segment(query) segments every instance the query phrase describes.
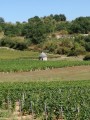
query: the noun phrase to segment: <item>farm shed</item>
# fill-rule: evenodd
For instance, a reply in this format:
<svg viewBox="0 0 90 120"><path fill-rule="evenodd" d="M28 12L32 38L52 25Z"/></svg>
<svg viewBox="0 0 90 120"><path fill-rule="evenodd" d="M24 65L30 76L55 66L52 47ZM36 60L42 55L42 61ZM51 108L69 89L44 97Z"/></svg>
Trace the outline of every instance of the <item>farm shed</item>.
<svg viewBox="0 0 90 120"><path fill-rule="evenodd" d="M39 60L47 61L47 57L46 53L42 52L39 56Z"/></svg>

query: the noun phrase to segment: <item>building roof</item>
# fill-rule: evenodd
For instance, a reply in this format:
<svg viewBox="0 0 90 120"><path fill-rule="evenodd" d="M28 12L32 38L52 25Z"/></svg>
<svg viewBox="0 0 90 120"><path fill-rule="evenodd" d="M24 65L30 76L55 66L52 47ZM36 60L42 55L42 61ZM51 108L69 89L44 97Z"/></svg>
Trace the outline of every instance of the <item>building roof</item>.
<svg viewBox="0 0 90 120"><path fill-rule="evenodd" d="M47 55L43 52L38 56L42 58L47 57Z"/></svg>

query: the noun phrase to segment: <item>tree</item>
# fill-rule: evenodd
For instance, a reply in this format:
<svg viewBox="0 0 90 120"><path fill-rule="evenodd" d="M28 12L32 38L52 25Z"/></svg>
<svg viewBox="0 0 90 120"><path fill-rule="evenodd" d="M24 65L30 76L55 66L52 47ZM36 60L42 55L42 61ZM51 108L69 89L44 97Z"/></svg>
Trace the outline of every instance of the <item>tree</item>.
<svg viewBox="0 0 90 120"><path fill-rule="evenodd" d="M90 53L86 54L86 56L82 59L85 60L90 60Z"/></svg>
<svg viewBox="0 0 90 120"><path fill-rule="evenodd" d="M62 21L66 21L66 18L64 14L60 14L60 15L55 14L53 17L53 20L54 18L57 22Z"/></svg>
<svg viewBox="0 0 90 120"><path fill-rule="evenodd" d="M45 41L45 38L46 30L44 22L38 17L36 16L33 18L28 19L28 23L25 23L22 33L22 34L26 36L26 38L30 39L32 43L37 44L43 41L44 39Z"/></svg>
<svg viewBox="0 0 90 120"><path fill-rule="evenodd" d="M0 25L0 32L2 32L2 27Z"/></svg>
<svg viewBox="0 0 90 120"><path fill-rule="evenodd" d="M54 32L56 27L56 23L55 19L52 18L52 16L50 16L43 18L43 19L46 30L46 33L50 33Z"/></svg>
<svg viewBox="0 0 90 120"><path fill-rule="evenodd" d="M16 36L20 35L19 27L15 24L7 23L6 22L4 29L4 34L7 36Z"/></svg>
<svg viewBox="0 0 90 120"><path fill-rule="evenodd" d="M19 23L21 22L16 22L17 34L17 36L21 36L23 28L23 24Z"/></svg>
<svg viewBox="0 0 90 120"><path fill-rule="evenodd" d="M85 42L90 42L90 35L89 35L84 38Z"/></svg>
<svg viewBox="0 0 90 120"><path fill-rule="evenodd" d="M61 14L59 15L60 21L66 21L66 16L64 14Z"/></svg>
<svg viewBox="0 0 90 120"><path fill-rule="evenodd" d="M41 19L37 16L34 17L29 19L28 18L28 23L33 24L31 23L36 24L38 24L36 23L41 21Z"/></svg>
<svg viewBox="0 0 90 120"><path fill-rule="evenodd" d="M90 42L87 42L85 46L86 51L89 51L90 53Z"/></svg>
<svg viewBox="0 0 90 120"><path fill-rule="evenodd" d="M0 32L3 31L4 27L5 27L5 23L4 18L0 17Z"/></svg>
<svg viewBox="0 0 90 120"><path fill-rule="evenodd" d="M44 39L45 41L45 32L46 34L45 28L42 22L40 23L30 25L29 30L28 28L28 33L26 37L31 39L32 43L37 44L43 41Z"/></svg>
<svg viewBox="0 0 90 120"><path fill-rule="evenodd" d="M70 28L70 29L72 33L81 33L86 34L90 32L90 17L78 17L80 18L76 18L73 22L72 20L72 24Z"/></svg>
<svg viewBox="0 0 90 120"><path fill-rule="evenodd" d="M59 22L61 23L57 23L56 28L57 31L64 30L69 31L70 23L68 22Z"/></svg>
<svg viewBox="0 0 90 120"><path fill-rule="evenodd" d="M4 18L0 17L0 23L4 23L4 21L5 23Z"/></svg>

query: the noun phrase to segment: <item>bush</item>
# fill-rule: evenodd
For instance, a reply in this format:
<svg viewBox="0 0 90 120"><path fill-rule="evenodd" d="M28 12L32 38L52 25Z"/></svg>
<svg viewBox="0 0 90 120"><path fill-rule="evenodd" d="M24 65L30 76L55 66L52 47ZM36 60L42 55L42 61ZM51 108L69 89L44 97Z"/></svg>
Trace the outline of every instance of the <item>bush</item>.
<svg viewBox="0 0 90 120"><path fill-rule="evenodd" d="M80 47L82 48L77 48L70 51L67 56L76 56L85 54L86 51L84 47Z"/></svg>
<svg viewBox="0 0 90 120"><path fill-rule="evenodd" d="M90 53L90 42L89 42L87 43L86 43L85 47L86 51L89 51Z"/></svg>
<svg viewBox="0 0 90 120"><path fill-rule="evenodd" d="M14 47L12 48L19 50L23 50L27 48L27 45L24 43L16 43Z"/></svg>
<svg viewBox="0 0 90 120"><path fill-rule="evenodd" d="M71 50L67 47L58 47L55 51L56 54L68 54L70 51Z"/></svg>
<svg viewBox="0 0 90 120"><path fill-rule="evenodd" d="M4 37L6 38L2 38L0 41L0 46L8 47L11 48L21 50L27 49L27 43L23 41L19 41L19 40L8 37Z"/></svg>
<svg viewBox="0 0 90 120"><path fill-rule="evenodd" d="M83 59L84 60L90 60L90 53L86 55Z"/></svg>

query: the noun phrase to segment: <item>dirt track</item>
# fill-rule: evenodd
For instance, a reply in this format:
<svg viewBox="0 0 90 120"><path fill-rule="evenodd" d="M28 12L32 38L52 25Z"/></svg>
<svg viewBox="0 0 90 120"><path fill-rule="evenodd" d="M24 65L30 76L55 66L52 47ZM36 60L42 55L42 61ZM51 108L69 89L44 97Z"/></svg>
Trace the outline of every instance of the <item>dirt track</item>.
<svg viewBox="0 0 90 120"><path fill-rule="evenodd" d="M20 81L18 82L26 81L24 82L28 81L32 81L36 80L35 81L39 80L43 81L46 80L44 81L48 80L46 81L57 80L89 80L90 78L90 66L77 66L75 67L68 67L55 69L49 70L50 69L45 70L41 70L37 71L37 70L35 71L25 72L9 73L2 73L1 71L0 76L0 82L9 82L7 81L11 82Z"/></svg>

